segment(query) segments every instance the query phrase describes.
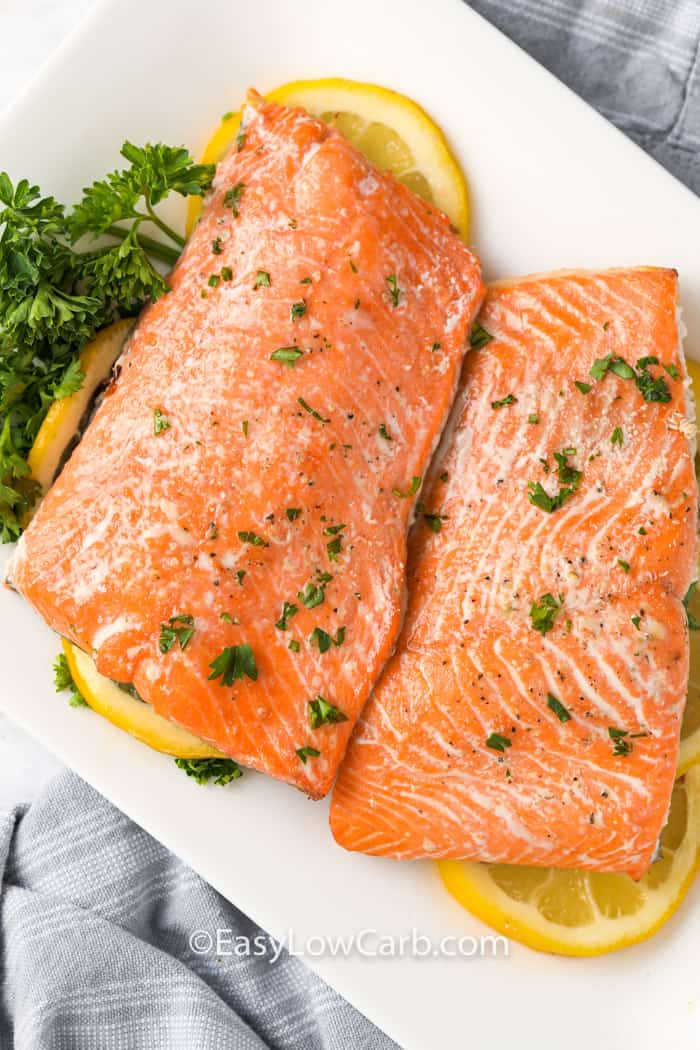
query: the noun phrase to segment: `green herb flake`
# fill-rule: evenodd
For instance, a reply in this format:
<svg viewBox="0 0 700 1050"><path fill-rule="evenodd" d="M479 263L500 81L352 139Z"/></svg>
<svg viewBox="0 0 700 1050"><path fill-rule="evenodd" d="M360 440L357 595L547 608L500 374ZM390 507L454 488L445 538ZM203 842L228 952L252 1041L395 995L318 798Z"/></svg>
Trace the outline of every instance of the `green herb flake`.
<svg viewBox="0 0 700 1050"><path fill-rule="evenodd" d="M247 438L249 433L249 421L245 418L241 423L243 436Z"/></svg>
<svg viewBox="0 0 700 1050"><path fill-rule="evenodd" d="M667 373L672 379L677 380L679 379L679 373L677 367L672 363L670 364L664 364L663 366Z"/></svg>
<svg viewBox="0 0 700 1050"><path fill-rule="evenodd" d="M245 189L245 184L241 182L237 182L233 187L226 191L223 201L224 206L231 209L235 218L238 218L240 213L240 205L242 196Z"/></svg>
<svg viewBox="0 0 700 1050"><path fill-rule="evenodd" d="M517 403L518 400L511 392L502 399L491 402L491 408L495 410Z"/></svg>
<svg viewBox="0 0 700 1050"><path fill-rule="evenodd" d="M535 413L528 415L527 420L528 424L535 425L540 422L540 418L538 414Z"/></svg>
<svg viewBox="0 0 700 1050"><path fill-rule="evenodd" d="M356 274L358 271L357 267L352 258L349 258L348 260L351 271Z"/></svg>
<svg viewBox="0 0 700 1050"><path fill-rule="evenodd" d="M227 266L222 266L220 273L221 279L229 283L233 278L233 272L231 268Z"/></svg>
<svg viewBox="0 0 700 1050"><path fill-rule="evenodd" d="M202 786L212 780L214 784L224 786L243 775L243 770L234 760L223 758L193 759L175 758L175 765Z"/></svg>
<svg viewBox="0 0 700 1050"><path fill-rule="evenodd" d="M237 135L235 140L237 149L239 153L243 150L246 140L246 132L242 129Z"/></svg>
<svg viewBox="0 0 700 1050"><path fill-rule="evenodd" d="M73 707L84 707L89 706L80 692L72 676L65 653L60 653L56 658L53 665L54 677L54 684L57 692L70 691L69 705Z"/></svg>
<svg viewBox="0 0 700 1050"><path fill-rule="evenodd" d="M552 694L548 692L547 695L547 705L549 708L556 716L561 723L569 722L572 716L564 705Z"/></svg>
<svg viewBox="0 0 700 1050"><path fill-rule="evenodd" d="M635 627L637 631L641 631L641 616L637 615L631 617L631 621Z"/></svg>
<svg viewBox="0 0 700 1050"><path fill-rule="evenodd" d="M293 639L289 641L288 649L293 652L300 652L300 643L296 640Z"/></svg>
<svg viewBox="0 0 700 1050"><path fill-rule="evenodd" d="M253 531L243 530L238 532L238 537L241 542L257 547L265 548L269 546L268 542Z"/></svg>
<svg viewBox="0 0 700 1050"><path fill-rule="evenodd" d="M441 343L436 341L432 344L431 348L431 352L435 352L441 349Z"/></svg>
<svg viewBox="0 0 700 1050"><path fill-rule="evenodd" d="M172 617L165 623L160 624L159 648L161 653L167 654L178 641L182 651L186 648L195 632L193 616L188 614L179 614Z"/></svg>
<svg viewBox="0 0 700 1050"><path fill-rule="evenodd" d="M447 520L447 516L434 513L423 512L423 517L428 527L433 532L437 534L441 532L443 521Z"/></svg>
<svg viewBox="0 0 700 1050"><path fill-rule="evenodd" d="M259 287L271 287L271 280L270 275L267 271L259 270L258 269L253 286L255 290Z"/></svg>
<svg viewBox="0 0 700 1050"><path fill-rule="evenodd" d="M322 416L305 401L303 397L298 397L297 401L303 409L306 412L324 425L330 422L330 419Z"/></svg>
<svg viewBox="0 0 700 1050"><path fill-rule="evenodd" d="M324 602L325 598L325 583L328 582L325 574L319 574L316 582L310 580L306 585L304 590L298 593L297 597L303 603L306 608L311 609L316 607Z"/></svg>
<svg viewBox="0 0 700 1050"><path fill-rule="evenodd" d="M220 282L220 276L216 274L211 274L208 279L208 283L209 287L216 288Z"/></svg>
<svg viewBox="0 0 700 1050"><path fill-rule="evenodd" d="M281 616L279 620L275 622L275 627L282 631L286 631L289 625L289 621L298 611L298 606L292 603L285 601L283 604L283 608Z"/></svg>
<svg viewBox="0 0 700 1050"><path fill-rule="evenodd" d="M625 756L631 753L633 746L630 740L628 739L630 735L628 731L619 729L610 726L608 729L609 738L613 741L613 754L616 756Z"/></svg>
<svg viewBox="0 0 700 1050"><path fill-rule="evenodd" d="M390 442L394 440L389 433L384 423L381 423L378 428L378 432L380 436L385 440Z"/></svg>
<svg viewBox="0 0 700 1050"><path fill-rule="evenodd" d="M475 322L472 327L470 334L470 347L477 350L481 349L490 343L494 338L489 332L484 329L480 323Z"/></svg>
<svg viewBox="0 0 700 1050"><path fill-rule="evenodd" d="M293 321L301 318L307 313L307 304L305 300L301 300L293 303L290 308L290 317Z"/></svg>
<svg viewBox="0 0 700 1050"><path fill-rule="evenodd" d="M591 391L592 387L590 384L580 381L574 381L574 384L581 394L586 395Z"/></svg>
<svg viewBox="0 0 700 1050"><path fill-rule="evenodd" d="M318 757L322 753L317 749L309 746L305 746L295 750L295 752L303 764L306 764L309 757Z"/></svg>
<svg viewBox="0 0 700 1050"><path fill-rule="evenodd" d="M561 487L556 495L550 496L539 482L528 482L528 498L533 505L549 513L553 512L562 507L567 500L578 490L583 474L568 463L569 456L576 454L576 450L572 448L567 448L559 452L555 452L554 457L557 463L557 472Z"/></svg>
<svg viewBox="0 0 700 1050"><path fill-rule="evenodd" d="M440 481L446 484L449 480L449 472L447 471L443 471L439 476Z"/></svg>
<svg viewBox="0 0 700 1050"><path fill-rule="evenodd" d="M295 521L302 513L302 508L287 508L285 512L287 519L291 522Z"/></svg>
<svg viewBox="0 0 700 1050"><path fill-rule="evenodd" d="M502 753L504 753L507 748L511 747L512 742L509 738L495 732L490 734L486 741L486 746Z"/></svg>
<svg viewBox="0 0 700 1050"><path fill-rule="evenodd" d="M305 276L307 277L302 278L299 283L302 284L311 284L313 279L309 276Z"/></svg>
<svg viewBox="0 0 700 1050"><path fill-rule="evenodd" d="M303 351L296 346L287 346L276 349L270 356L270 360L293 366L296 361L303 356Z"/></svg>
<svg viewBox="0 0 700 1050"><path fill-rule="evenodd" d="M244 579L246 575L246 570L237 570L236 575L239 586L242 586Z"/></svg>
<svg viewBox="0 0 700 1050"><path fill-rule="evenodd" d="M624 437L622 429L619 427L615 427L612 433L611 438L611 444L614 446L622 447L624 443Z"/></svg>
<svg viewBox="0 0 700 1050"><path fill-rule="evenodd" d="M543 635L547 634L553 627L556 616L561 607L561 602L556 599L550 592L544 594L537 600L533 602L530 608L529 614L531 621L532 628Z"/></svg>
<svg viewBox="0 0 700 1050"><path fill-rule="evenodd" d="M156 408L153 413L154 427L153 425L154 435L158 436L168 430L171 426L170 420L166 417L160 409Z"/></svg>
<svg viewBox="0 0 700 1050"><path fill-rule="evenodd" d="M208 680L220 679L219 685L229 687L233 685L235 681L241 679L245 676L254 681L258 679L258 670L252 649L249 644L240 644L225 648L209 665L213 672L208 676Z"/></svg>
<svg viewBox="0 0 700 1050"><path fill-rule="evenodd" d="M413 476L409 487L405 492L397 488L392 488L392 493L395 497L404 499L413 497L419 489L421 484L422 478L421 476Z"/></svg>
<svg viewBox="0 0 700 1050"><path fill-rule="evenodd" d="M312 646L316 645L320 653L322 654L328 651L331 647L331 636L324 630L317 626L313 630L309 638L309 642Z"/></svg>
<svg viewBox="0 0 700 1050"><path fill-rule="evenodd" d="M630 563L622 559L618 558L617 563L624 572L628 574L630 570Z"/></svg>
<svg viewBox="0 0 700 1050"><path fill-rule="evenodd" d="M391 274L385 278L387 284L392 305L395 308L399 306L401 295L403 294L401 289L398 285L396 274Z"/></svg>
<svg viewBox="0 0 700 1050"><path fill-rule="evenodd" d="M318 693L315 698L308 703L309 711L309 717L311 728L315 730L326 724L337 724L347 721L348 717L337 707L329 702Z"/></svg>
<svg viewBox="0 0 700 1050"><path fill-rule="evenodd" d="M220 237L216 237L212 242L211 248L212 254L217 255L221 254L223 249L222 246L222 241Z"/></svg>

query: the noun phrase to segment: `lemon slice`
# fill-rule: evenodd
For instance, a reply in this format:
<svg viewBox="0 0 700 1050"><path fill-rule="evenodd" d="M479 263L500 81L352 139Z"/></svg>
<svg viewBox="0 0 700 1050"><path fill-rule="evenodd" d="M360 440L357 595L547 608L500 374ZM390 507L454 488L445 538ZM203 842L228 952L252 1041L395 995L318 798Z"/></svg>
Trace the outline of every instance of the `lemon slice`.
<svg viewBox="0 0 700 1050"><path fill-rule="evenodd" d="M109 376L114 363L120 355L129 332L134 323L133 318L116 322L100 331L81 353L80 362L85 377L79 390L68 397L57 400L51 406L37 434L28 456L28 462L33 478L40 484L43 494L47 491L54 479L64 454L78 433L81 421L89 408L95 391Z"/></svg>
<svg viewBox="0 0 700 1050"><path fill-rule="evenodd" d="M665 923L681 904L700 863L700 767L693 767L674 787L668 822L661 836L662 857L638 883L627 876L561 869L451 861L437 862L440 874L447 889L467 910L503 934L536 949L563 955L588 956L603 954L647 939Z"/></svg>
<svg viewBox="0 0 700 1050"><path fill-rule="evenodd" d="M184 759L221 758L229 757L178 725L156 713L150 705L138 699L109 679L99 673L92 658L70 642L63 640L63 646L69 668L75 684L90 707L109 721L157 751Z"/></svg>
<svg viewBox="0 0 700 1050"><path fill-rule="evenodd" d="M302 107L312 115L332 124L381 171L388 171L417 194L445 212L463 238L468 235L469 206L466 180L441 130L418 104L396 92L376 85L337 78L319 80L295 81L270 92L266 97L283 105ZM232 145L240 129L240 112L226 115L205 149L202 163L218 163ZM200 212L202 202L197 198L190 198L188 232L192 229Z"/></svg>

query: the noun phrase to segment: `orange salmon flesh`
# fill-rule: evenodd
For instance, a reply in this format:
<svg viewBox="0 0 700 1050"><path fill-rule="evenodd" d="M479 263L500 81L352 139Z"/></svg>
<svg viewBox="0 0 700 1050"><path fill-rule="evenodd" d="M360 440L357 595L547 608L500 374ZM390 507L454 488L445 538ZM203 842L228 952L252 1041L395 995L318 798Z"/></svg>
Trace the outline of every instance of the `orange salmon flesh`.
<svg viewBox="0 0 700 1050"><path fill-rule="evenodd" d="M424 493L425 517L418 519L409 542L409 605L399 642L356 728L333 795L330 821L335 838L345 848L395 858L452 858L625 872L638 879L650 866L665 821L675 774L688 673L687 625L682 600L696 572L697 491L694 468L694 414L679 336L676 273L662 268L538 276L492 286L478 321L493 339L466 359L461 392ZM667 402L644 400L650 382L669 391Z"/></svg>
<svg viewBox="0 0 700 1050"><path fill-rule="evenodd" d="M406 535L417 492L451 407L471 325L483 297L479 266L441 213L371 166L339 133L297 109L284 108L253 97L245 112L245 135L220 164L204 213L171 278L171 291L144 312L119 363L118 374L78 447L30 523L10 565L9 580L55 630L95 656L99 672L136 690L161 713L245 764L290 782L315 798L329 791L355 721L396 640L404 607ZM195 633L161 651L162 625L185 632L190 621Z"/></svg>

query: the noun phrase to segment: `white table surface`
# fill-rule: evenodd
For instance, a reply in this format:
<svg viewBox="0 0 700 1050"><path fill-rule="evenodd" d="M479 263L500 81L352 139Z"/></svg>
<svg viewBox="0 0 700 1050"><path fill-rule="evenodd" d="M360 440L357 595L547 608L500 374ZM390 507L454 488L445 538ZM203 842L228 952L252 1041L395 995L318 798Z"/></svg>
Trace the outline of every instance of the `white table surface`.
<svg viewBox="0 0 700 1050"><path fill-rule="evenodd" d="M95 0L0 0L0 110L5 108L34 76L48 57L92 5ZM10 807L20 801L31 801L49 778L63 767L53 756L4 716L0 715L0 808ZM0 141L0 170L2 170L2 145ZM56 703L66 702L57 695Z"/></svg>

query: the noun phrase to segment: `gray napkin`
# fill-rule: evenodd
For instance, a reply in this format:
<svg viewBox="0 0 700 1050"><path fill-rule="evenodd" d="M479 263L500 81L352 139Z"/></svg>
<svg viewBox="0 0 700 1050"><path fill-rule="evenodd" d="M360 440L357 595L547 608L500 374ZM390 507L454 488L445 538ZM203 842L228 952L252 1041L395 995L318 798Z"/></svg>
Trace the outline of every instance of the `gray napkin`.
<svg viewBox="0 0 700 1050"><path fill-rule="evenodd" d="M224 928L254 938L258 928L204 882L72 774L62 774L31 807L0 816L0 866L5 866L0 915L1 935L0 1047L36 1050L260 1050L264 1047L314 1050L389 1050L394 1044L302 965L284 953L277 959L196 954L188 944L191 931ZM698 73L700 4L694 0L474 0L471 4L638 142L695 191L700 190L700 83Z"/></svg>

